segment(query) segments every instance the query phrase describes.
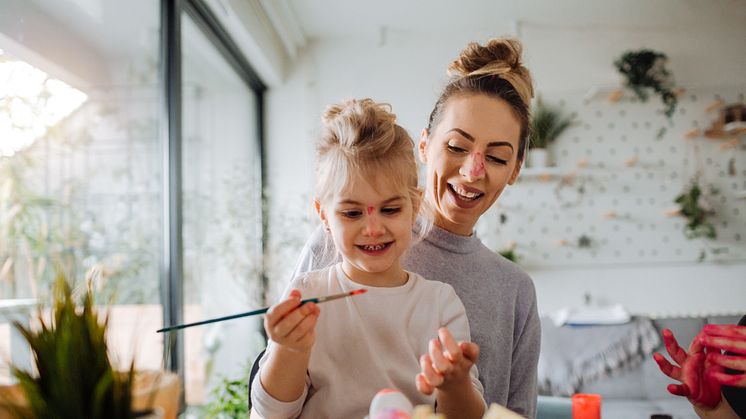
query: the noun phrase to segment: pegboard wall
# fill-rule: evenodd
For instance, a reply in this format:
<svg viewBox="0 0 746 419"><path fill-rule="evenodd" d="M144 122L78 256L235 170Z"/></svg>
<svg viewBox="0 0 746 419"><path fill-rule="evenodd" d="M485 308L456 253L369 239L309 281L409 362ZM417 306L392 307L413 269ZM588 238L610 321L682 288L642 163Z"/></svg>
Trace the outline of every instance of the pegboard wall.
<svg viewBox="0 0 746 419"><path fill-rule="evenodd" d="M584 266L693 263L704 257L704 262L746 261L746 136L739 141L715 140L701 136L686 137L694 129L706 129L718 116L718 111L708 110L718 99L726 104L743 102L746 86L687 90L680 98L677 109L670 121L661 113L663 107L657 95L642 103L627 92L619 102L610 102L601 94L590 99L585 92L543 95L542 100L576 114L578 122L549 147L554 165L546 170L526 169L514 186L506 188L496 205L479 221L478 233L489 247L497 251L513 246L519 263L528 268ZM674 200L698 174L705 193L704 204L715 212L712 220L717 232L717 239L688 239L684 233L686 218L670 214L678 207Z"/></svg>

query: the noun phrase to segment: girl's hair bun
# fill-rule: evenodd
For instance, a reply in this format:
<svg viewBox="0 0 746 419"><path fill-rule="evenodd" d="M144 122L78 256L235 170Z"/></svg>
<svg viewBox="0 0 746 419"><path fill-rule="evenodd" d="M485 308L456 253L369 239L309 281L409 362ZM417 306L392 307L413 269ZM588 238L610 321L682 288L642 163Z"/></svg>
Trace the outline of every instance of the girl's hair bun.
<svg viewBox="0 0 746 419"><path fill-rule="evenodd" d="M396 116L392 113L389 105L377 103L371 99L352 99L328 107L322 116L323 130L321 148L332 147L339 147L345 154L356 155L365 158L371 155L384 154L389 150L396 141L401 129L396 123Z"/></svg>

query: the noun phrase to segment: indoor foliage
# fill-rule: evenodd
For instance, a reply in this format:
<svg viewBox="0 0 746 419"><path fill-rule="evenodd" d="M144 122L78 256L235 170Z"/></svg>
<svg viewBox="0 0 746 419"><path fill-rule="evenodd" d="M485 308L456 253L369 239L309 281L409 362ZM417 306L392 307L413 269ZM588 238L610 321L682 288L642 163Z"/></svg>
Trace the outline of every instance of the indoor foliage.
<svg viewBox="0 0 746 419"><path fill-rule="evenodd" d="M665 66L668 59L666 54L646 49L635 51L627 51L614 62L615 67L625 78L625 85L632 90L641 101L646 102L649 96L649 90L660 96L665 108L664 113L670 119L675 111L678 101L674 89L673 75Z"/></svg>

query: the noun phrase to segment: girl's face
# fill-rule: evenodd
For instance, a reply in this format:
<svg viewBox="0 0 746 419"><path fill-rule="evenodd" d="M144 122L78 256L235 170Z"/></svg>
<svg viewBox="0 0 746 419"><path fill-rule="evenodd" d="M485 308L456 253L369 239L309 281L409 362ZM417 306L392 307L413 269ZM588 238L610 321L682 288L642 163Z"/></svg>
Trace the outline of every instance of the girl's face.
<svg viewBox="0 0 746 419"><path fill-rule="evenodd" d="M462 235L470 235L478 219L497 199L505 187L515 181L519 173L522 162L516 159L520 140L520 124L507 103L500 99L484 95L454 96L446 102L440 123L429 133L423 129L419 146L420 160L427 165L427 188L426 199L435 209L435 224L451 232Z"/></svg>
<svg viewBox="0 0 746 419"><path fill-rule="evenodd" d="M330 231L336 247L342 255L342 267L346 275L355 282L365 285L383 287L390 287L402 285L407 282L407 276L399 262L400 257L410 245L412 237L411 231L416 215L416 208L407 191L396 190L383 178L373 184L357 176L345 189L334 195L321 207L317 206L322 221Z"/></svg>

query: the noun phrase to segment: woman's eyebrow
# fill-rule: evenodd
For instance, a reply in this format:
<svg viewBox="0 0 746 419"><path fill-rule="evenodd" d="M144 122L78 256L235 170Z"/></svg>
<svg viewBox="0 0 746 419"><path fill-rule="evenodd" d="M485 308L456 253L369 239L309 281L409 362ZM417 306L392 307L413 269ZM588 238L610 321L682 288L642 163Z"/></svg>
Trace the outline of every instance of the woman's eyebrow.
<svg viewBox="0 0 746 419"><path fill-rule="evenodd" d="M467 132L459 128L453 128L447 132L455 132L459 134L471 142L474 142L475 140L473 136ZM487 143L487 147L495 147L506 146L512 149L513 151L514 147L510 142L506 141L495 141Z"/></svg>

